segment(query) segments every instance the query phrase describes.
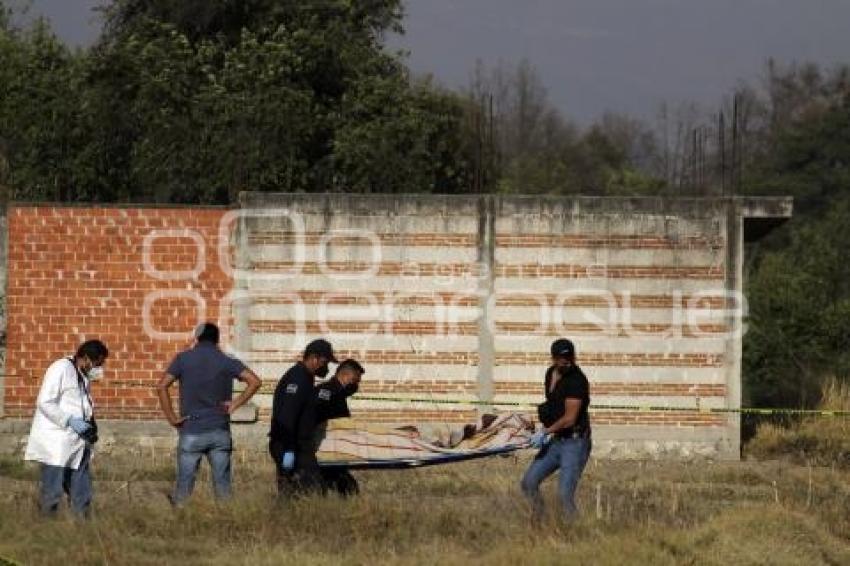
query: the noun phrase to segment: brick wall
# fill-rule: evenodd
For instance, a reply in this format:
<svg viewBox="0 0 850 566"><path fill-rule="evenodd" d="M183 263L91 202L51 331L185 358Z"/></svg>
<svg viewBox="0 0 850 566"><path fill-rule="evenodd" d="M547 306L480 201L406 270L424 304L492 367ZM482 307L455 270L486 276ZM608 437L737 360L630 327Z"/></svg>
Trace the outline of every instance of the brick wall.
<svg viewBox="0 0 850 566"><path fill-rule="evenodd" d="M92 386L101 416L127 419L160 418L152 385L159 379L170 358L190 341L186 333L198 320L197 302L206 302L206 319L219 320L218 302L233 286L221 270L217 256L219 222L225 210L208 208L150 208L19 206L8 209L7 352L5 374L5 412L12 416L31 416L41 379L47 366L59 356L71 354L81 341L99 337L111 349L104 380ZM145 328L146 298L149 326L160 333L184 333L180 336L152 338Z"/></svg>
<svg viewBox="0 0 850 566"><path fill-rule="evenodd" d="M439 403L452 398L529 405L539 402L549 342L564 335L574 340L597 405L663 406L672 409L658 412L598 409L592 414L598 437L615 444L641 442L649 446L686 444L704 447L705 453L737 457L739 426L737 417L700 409L740 407L740 336L729 333L741 320L724 292L741 290L741 267L746 218L765 219L762 228L790 215L790 202L725 199L633 199L492 197L244 194L236 209L197 208L12 206L8 211L7 356L3 386L5 415L29 417L46 365L87 338L101 337L112 351L104 381L93 386L101 416L122 419L160 419L153 387L172 356L190 343L189 333L199 319L219 321L225 331L223 347L243 358L265 381L257 400L261 419L267 419L274 385L309 339L324 335L334 343L341 357L356 357L367 367L362 396L412 396L434 401L403 405L387 401L353 401L356 417L377 422L469 422L479 412L471 406Z"/></svg>

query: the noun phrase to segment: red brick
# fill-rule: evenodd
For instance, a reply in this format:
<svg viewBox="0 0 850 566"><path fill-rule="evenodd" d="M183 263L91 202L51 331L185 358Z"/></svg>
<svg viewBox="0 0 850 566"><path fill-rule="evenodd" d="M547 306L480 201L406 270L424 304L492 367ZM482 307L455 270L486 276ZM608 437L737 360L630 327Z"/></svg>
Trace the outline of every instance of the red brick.
<svg viewBox="0 0 850 566"><path fill-rule="evenodd" d="M80 337L104 339L112 350L104 382L93 385L98 410L105 415L120 418L159 417L153 392L149 387L126 389L109 384L113 379L119 382L127 376L154 384L171 358L184 344L154 341L143 336L141 311L145 293L159 289L186 289L186 282L155 281L145 275L142 268L142 241L152 228L174 228L176 218L186 227L202 234L208 244L206 270L192 288L198 290L207 302L211 319L216 319L218 302L232 287L231 281L218 268L216 241L219 220L224 213L221 209L204 210L198 215L187 209L141 208L136 209L13 206L9 216L7 369L5 401L8 414L30 416L43 372L54 359L73 351ZM161 321L173 329L188 330L194 323L194 310L184 301L174 301ZM167 267L172 270L188 270L194 267L197 251L192 241L185 238L174 239L176 249L167 251L180 265ZM107 224L101 230L89 227L92 216ZM95 259L90 251L83 253L78 250L97 250L102 256Z"/></svg>

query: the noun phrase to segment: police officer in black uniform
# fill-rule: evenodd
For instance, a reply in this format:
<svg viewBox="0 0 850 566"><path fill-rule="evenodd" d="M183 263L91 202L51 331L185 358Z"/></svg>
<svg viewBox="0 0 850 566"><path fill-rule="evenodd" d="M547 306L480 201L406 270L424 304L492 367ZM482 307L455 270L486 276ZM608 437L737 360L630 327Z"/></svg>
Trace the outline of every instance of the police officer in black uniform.
<svg viewBox="0 0 850 566"><path fill-rule="evenodd" d="M573 343L566 339L558 339L551 344L552 365L546 371L544 389L546 401L538 406L538 415L543 427L533 437L531 443L539 452L523 477L521 483L522 491L531 502L535 517L539 519L543 509L543 501L538 489L541 482L560 468L559 492L565 515L571 519L577 512L574 497L578 483L591 451L591 430L588 412L590 401L588 380L575 362L575 349Z"/></svg>
<svg viewBox="0 0 850 566"><path fill-rule="evenodd" d="M290 368L281 378L274 393L269 448L277 469L278 493L285 494L295 491L321 489L321 479L314 440L316 423L316 394L314 390L315 377L325 377L329 373L328 362L337 362L330 342L318 338L307 345L301 361Z"/></svg>
<svg viewBox="0 0 850 566"><path fill-rule="evenodd" d="M357 392L361 378L365 371L361 364L352 359L346 359L338 365L334 376L330 379L315 386L316 398L316 409L317 427L322 428L328 420L338 418L349 418L351 414L346 399ZM321 468L321 475L325 489L332 489L342 496L349 496L358 493L359 489L357 481L347 468L340 467Z"/></svg>

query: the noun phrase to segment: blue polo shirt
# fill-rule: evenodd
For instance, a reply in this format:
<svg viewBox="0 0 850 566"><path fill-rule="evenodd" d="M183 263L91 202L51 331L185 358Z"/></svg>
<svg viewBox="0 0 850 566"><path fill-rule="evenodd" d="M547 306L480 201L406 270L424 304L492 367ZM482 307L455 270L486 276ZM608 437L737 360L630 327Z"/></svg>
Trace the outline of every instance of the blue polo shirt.
<svg viewBox="0 0 850 566"><path fill-rule="evenodd" d="M207 342L199 342L195 347L178 354L168 367L167 372L179 381L180 408L181 416L188 417L179 430L184 433L199 433L219 429L228 429L230 420L223 404L232 400L233 382L246 367L241 361L225 354L214 344Z"/></svg>

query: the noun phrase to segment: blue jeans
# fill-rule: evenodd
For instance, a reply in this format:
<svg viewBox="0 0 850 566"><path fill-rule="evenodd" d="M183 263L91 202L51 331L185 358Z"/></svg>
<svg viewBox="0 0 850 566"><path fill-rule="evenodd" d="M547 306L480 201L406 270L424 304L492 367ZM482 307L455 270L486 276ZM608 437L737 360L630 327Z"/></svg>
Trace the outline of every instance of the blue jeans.
<svg viewBox="0 0 850 566"><path fill-rule="evenodd" d="M217 498L228 498L231 494L231 464L232 442L230 431L226 429L217 429L211 431L196 433L181 433L179 437L177 467L177 479L172 501L176 504L183 502L190 496L193 490L196 476L202 457L206 456L211 468L214 491Z"/></svg>
<svg viewBox="0 0 850 566"><path fill-rule="evenodd" d="M92 483L90 471L90 461L91 453L90 449L86 448L79 466L76 470L68 467L46 465L42 463L40 479L40 511L48 516L56 513L64 492L68 495L72 511L79 516L88 517L92 496Z"/></svg>
<svg viewBox="0 0 850 566"><path fill-rule="evenodd" d="M527 470L521 482L521 488L525 496L530 500L535 517L539 518L543 510L543 500L539 490L540 484L560 467L559 492L564 512L569 519L576 515L575 494L580 478L591 452L591 439L579 438L566 439L562 438L555 438L550 444L541 451L542 455L538 455Z"/></svg>

